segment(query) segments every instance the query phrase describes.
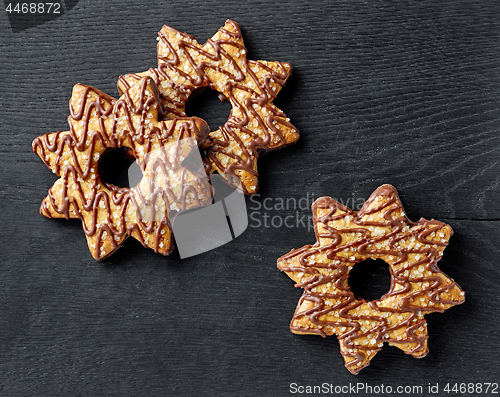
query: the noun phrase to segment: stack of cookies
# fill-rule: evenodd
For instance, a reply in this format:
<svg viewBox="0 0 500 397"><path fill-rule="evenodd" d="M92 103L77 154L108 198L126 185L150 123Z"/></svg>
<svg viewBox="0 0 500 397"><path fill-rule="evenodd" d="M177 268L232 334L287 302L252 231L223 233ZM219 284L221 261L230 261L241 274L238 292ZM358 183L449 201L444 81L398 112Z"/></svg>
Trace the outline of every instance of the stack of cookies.
<svg viewBox="0 0 500 397"><path fill-rule="evenodd" d="M213 191L205 175L218 172L230 183L236 183L247 196L258 191L257 159L264 153L296 142L300 135L285 114L272 103L292 72L291 64L285 63L249 60L238 23L228 20L222 28L202 46L193 37L166 26L160 30L158 40L158 66L145 72L128 74L119 78L118 89L121 96L118 100L92 87L76 84L70 102L69 131L46 134L33 140L33 150L59 178L49 191L40 208L41 214L49 218L77 218L81 220L92 256L99 261L115 252L130 235L145 245L167 256L174 247L168 213L211 204ZM141 168L143 179L132 189L115 186L103 180L99 166L101 157L108 151L124 147ZM227 122L216 131L210 131L206 122L199 118L187 116L185 112L186 101L202 89L212 89L219 92L220 98L231 102L232 110ZM204 170L189 170L181 164L194 150L202 153Z"/></svg>

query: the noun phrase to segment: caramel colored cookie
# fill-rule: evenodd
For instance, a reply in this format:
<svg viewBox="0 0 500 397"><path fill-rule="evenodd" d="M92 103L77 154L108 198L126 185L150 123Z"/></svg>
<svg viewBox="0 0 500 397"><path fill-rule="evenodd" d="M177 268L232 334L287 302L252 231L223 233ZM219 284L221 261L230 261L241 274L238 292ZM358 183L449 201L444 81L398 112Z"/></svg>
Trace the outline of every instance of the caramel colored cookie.
<svg viewBox="0 0 500 397"><path fill-rule="evenodd" d="M189 97L199 89L208 87L219 92L222 99L231 101L232 109L228 121L216 131L211 132L209 138L203 145L206 151L206 171L237 176L241 181L245 194L252 194L258 191L257 161L260 155L268 151L281 148L297 141L299 137L298 131L290 122L286 115L272 103L292 72L292 66L287 63L249 60L238 24L229 20L203 47L193 37L166 26L159 32L158 55L158 67L142 73L121 76L118 83L118 89L123 92L145 75L153 78L158 87L163 107L168 118L185 117L185 106Z"/></svg>
<svg viewBox="0 0 500 397"><path fill-rule="evenodd" d="M415 223L407 218L395 188L390 185L383 185L374 192L357 213L328 197L319 198L312 205L313 217L317 242L292 251L278 259L278 268L286 273L304 292L298 304L290 326L292 332L298 334L337 335L340 345L340 350L349 371L355 374L365 367L386 342L417 358L423 358L428 352L427 342L428 334L424 314L440 312L464 302L464 293L456 283L439 269L437 265L453 232L450 226L438 221L421 219ZM353 294L348 283L349 273L355 264L365 260L382 258L389 266L391 275L390 291L375 301L368 301Z"/></svg>
<svg viewBox="0 0 500 397"><path fill-rule="evenodd" d="M59 178L49 191L40 208L40 213L49 218L80 218L93 258L100 260L110 255L118 249L126 238L132 236L145 245L166 256L173 249L172 234L168 216L169 210L184 209L211 203L211 189L206 178L183 168L181 163L208 136L208 127L202 119L189 118L161 121L162 113L156 86L150 78L146 77L124 92L119 101L92 87L78 84L74 87L70 102L69 131L50 133L37 138L33 142L33 150ZM121 188L103 181L100 174L100 159L107 151L125 146L137 161L143 174L142 180L133 188Z"/></svg>

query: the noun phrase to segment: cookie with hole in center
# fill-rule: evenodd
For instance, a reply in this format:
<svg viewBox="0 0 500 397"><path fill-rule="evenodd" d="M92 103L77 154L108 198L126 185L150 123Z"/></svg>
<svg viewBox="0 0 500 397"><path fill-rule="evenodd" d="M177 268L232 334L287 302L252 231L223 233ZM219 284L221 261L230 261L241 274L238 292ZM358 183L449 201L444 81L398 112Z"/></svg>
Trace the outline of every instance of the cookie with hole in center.
<svg viewBox="0 0 500 397"><path fill-rule="evenodd" d="M329 197L321 197L313 203L312 208L316 243L294 250L278 259L278 268L286 273L304 292L299 301L290 325L291 331L296 334L337 335L346 367L351 373L356 374L368 364L385 343L395 346L416 358L423 358L428 352L427 342L428 336L425 315L434 312L440 312L464 302L464 293L454 281L440 270L437 266L453 232L450 226L440 221L420 219L417 223L410 221L406 215L396 190L392 185L383 185L375 190L359 211L354 211ZM356 264L367 259L382 259L389 265L391 277L390 291L378 299L370 301L354 295L348 284L349 273Z"/></svg>
<svg viewBox="0 0 500 397"><path fill-rule="evenodd" d="M212 198L212 191L205 174L201 175L184 168L182 162L208 135L208 125L200 118L180 118L173 120L161 120L162 111L156 86L150 78L144 77L135 85L126 90L121 97L117 100L92 87L79 84L74 86L70 102L69 131L46 134L35 139L32 144L33 150L59 178L50 189L40 208L40 213L49 218L76 218L81 220L91 254L98 261L114 253L130 235L146 246L166 256L173 248L172 232L169 217L169 210L186 209L209 204ZM119 187L103 181L99 163L102 156L110 150L126 147L140 166L143 176L140 182L132 188Z"/></svg>
<svg viewBox="0 0 500 397"><path fill-rule="evenodd" d="M170 118L186 116L185 107L189 97L205 87L218 91L222 99L230 101L232 110L227 122L216 130L212 131L203 146L206 152L205 159L207 173L218 172L222 175L236 176L240 180L245 194L257 193L258 187L257 160L263 154L295 143L299 137L299 132L291 123L288 116L272 103L292 73L292 66L288 63L280 62L258 61L248 59L240 28L236 22L230 20L210 39L202 46L193 37L167 26L163 27L159 33L158 52L158 67L150 69L146 72L121 76L118 83L118 91L124 91L145 75L153 78L158 87L162 103L166 116Z"/></svg>

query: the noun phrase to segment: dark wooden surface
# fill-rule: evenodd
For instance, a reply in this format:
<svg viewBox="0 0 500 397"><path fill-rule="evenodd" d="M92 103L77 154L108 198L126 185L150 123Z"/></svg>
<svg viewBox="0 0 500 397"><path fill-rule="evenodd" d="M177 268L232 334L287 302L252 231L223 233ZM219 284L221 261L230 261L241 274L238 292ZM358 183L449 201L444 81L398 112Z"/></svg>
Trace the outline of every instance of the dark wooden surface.
<svg viewBox="0 0 500 397"><path fill-rule="evenodd" d="M364 383L371 385L440 385L440 396L446 383L499 382L500 265L499 260L500 202L500 7L493 1L473 2L465 1L405 2L253 1L249 2L121 1L96 2L85 0L56 20L13 34L4 11L0 11L0 172L2 209L0 283L0 396L152 395L289 396L291 383L306 385ZM142 71L155 65L156 33L165 23L195 36L200 43L212 36L228 17L240 23L251 58L292 62L294 73L276 101L302 133L298 144L265 156L260 162L261 194L246 202L253 217L247 230L233 242L197 257L180 260L177 251L164 258L130 240L117 254L99 264L91 258L79 221L47 220L38 214L39 204L56 178L31 151L31 141L40 134L67 128L68 102L74 83L88 83L116 97L116 79L122 73ZM449 223L456 231L439 266L466 290L466 304L428 317L430 354L419 361L387 345L356 378L345 369L336 338L292 335L288 326L301 291L276 268L276 259L293 248L314 242L313 232L300 224L293 227L257 227L256 219L278 222L281 217L311 215L304 202L326 194L356 207L383 182L397 187L411 219L435 218ZM192 111L217 122L216 112L228 113L228 108L209 100L205 108ZM302 208L279 209L280 199L302 199ZM255 209L266 200L267 210Z"/></svg>

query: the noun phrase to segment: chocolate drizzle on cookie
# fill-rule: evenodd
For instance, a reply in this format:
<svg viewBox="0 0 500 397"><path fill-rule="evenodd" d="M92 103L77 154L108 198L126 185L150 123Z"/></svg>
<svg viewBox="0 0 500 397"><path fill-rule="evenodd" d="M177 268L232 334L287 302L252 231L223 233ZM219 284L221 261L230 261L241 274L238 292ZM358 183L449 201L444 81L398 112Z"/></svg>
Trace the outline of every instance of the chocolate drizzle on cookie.
<svg viewBox="0 0 500 397"><path fill-rule="evenodd" d="M360 211L356 212L328 197L319 198L312 205L313 218L317 242L292 251L278 260L278 268L288 274L304 292L299 302L290 327L293 333L317 334L323 336L337 334L347 368L355 374L368 365L372 357L381 349L384 341L419 359L428 353L426 324L424 314L443 311L464 301L464 294L454 281L439 270L437 265L452 233L451 227L439 221L421 219L417 222L410 221L405 214L396 189L389 185L383 185L372 194ZM369 258L382 258L390 265L391 285L389 292L380 298L370 302L353 294L348 285L349 271L355 264Z"/></svg>
<svg viewBox="0 0 500 397"><path fill-rule="evenodd" d="M142 73L121 76L118 84L119 90L124 90L144 75L152 77L160 90L161 102L167 117L184 117L186 101L201 88L208 87L217 91L231 102L233 109L227 122L216 131L211 132L209 138L203 145L206 151L206 173L217 171L223 174L236 176L241 180L243 189L246 194L256 193L258 186L257 160L261 154L296 142L299 136L298 130L292 125L286 115L272 103L292 72L291 64L285 63L247 60L247 53L238 24L230 20L202 47L193 37L165 25L159 33L158 56L158 68Z"/></svg>
<svg viewBox="0 0 500 397"><path fill-rule="evenodd" d="M81 85L75 85L70 103L69 131L52 133L36 138L33 142L33 150L60 178L50 190L40 209L41 214L49 218L80 218L93 256L99 260L113 253L127 237L133 236L144 245L167 255L173 247L167 211L184 209L211 203L211 191L206 178L184 168L181 163L208 135L208 127L203 120L196 118L182 118L165 121L159 121L163 116L156 85L146 76L135 86L125 91L119 101L92 87ZM118 187L103 181L98 173L100 158L105 152L120 147L127 147L139 165L144 175L143 180L132 189Z"/></svg>

